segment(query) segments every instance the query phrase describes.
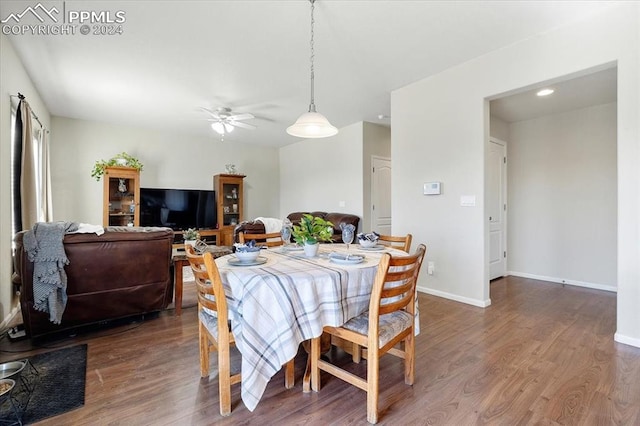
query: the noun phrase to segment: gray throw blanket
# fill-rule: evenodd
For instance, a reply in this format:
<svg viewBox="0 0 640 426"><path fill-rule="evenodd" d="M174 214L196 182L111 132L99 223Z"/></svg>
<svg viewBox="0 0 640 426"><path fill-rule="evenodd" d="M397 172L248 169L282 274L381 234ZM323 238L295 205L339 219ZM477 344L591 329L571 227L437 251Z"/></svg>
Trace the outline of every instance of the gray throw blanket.
<svg viewBox="0 0 640 426"><path fill-rule="evenodd" d="M78 224L71 222L37 222L31 230L26 232L23 237L23 245L30 261L34 263L33 285L34 305L35 310L49 313L50 321L56 324L60 324L67 301L67 278L64 268L69 262L64 250L63 241L65 232L72 232L78 230Z"/></svg>

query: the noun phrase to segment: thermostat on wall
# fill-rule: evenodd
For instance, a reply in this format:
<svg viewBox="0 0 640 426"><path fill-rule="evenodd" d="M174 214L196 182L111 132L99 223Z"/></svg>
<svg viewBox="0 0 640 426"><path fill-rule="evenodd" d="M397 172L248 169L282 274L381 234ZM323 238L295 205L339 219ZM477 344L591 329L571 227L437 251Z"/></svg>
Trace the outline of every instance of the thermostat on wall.
<svg viewBox="0 0 640 426"><path fill-rule="evenodd" d="M441 183L439 182L430 182L428 183L424 183L423 188L423 194L426 195L440 195L441 193Z"/></svg>

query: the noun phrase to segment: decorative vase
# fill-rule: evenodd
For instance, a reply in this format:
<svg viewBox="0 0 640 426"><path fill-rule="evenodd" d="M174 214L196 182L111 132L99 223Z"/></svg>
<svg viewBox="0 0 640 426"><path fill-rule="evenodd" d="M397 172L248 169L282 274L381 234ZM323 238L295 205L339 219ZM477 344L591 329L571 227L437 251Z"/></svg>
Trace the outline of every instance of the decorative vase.
<svg viewBox="0 0 640 426"><path fill-rule="evenodd" d="M196 242L196 240L184 240L184 246L189 245L195 248Z"/></svg>
<svg viewBox="0 0 640 426"><path fill-rule="evenodd" d="M303 247L304 248L305 256L308 257L314 257L317 255L319 248L319 243L311 244L309 244L305 243Z"/></svg>

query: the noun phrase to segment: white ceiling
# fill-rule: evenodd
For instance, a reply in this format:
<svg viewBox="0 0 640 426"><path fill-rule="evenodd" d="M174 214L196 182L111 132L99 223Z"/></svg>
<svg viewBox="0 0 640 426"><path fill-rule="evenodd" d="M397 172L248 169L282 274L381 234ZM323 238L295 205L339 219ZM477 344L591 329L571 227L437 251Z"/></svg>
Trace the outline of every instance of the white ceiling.
<svg viewBox="0 0 640 426"><path fill-rule="evenodd" d="M515 122L568 111L585 107L613 102L617 100L617 68L612 67L601 71L595 71L588 74L552 82L543 82L532 88L524 89L518 93L491 101L490 107L491 115L495 116L506 122ZM535 94L542 88L552 88L555 93L540 98Z"/></svg>
<svg viewBox="0 0 640 426"><path fill-rule="evenodd" d="M67 1L41 1L47 7L55 5L61 10L124 11L123 35L15 35L10 39L52 115L130 125L201 135L217 139L199 108L231 107L238 112L250 112L257 117L247 122L258 126L255 130L238 129L225 137L225 141L281 146L295 142L284 130L309 108L309 2L305 0L271 1ZM338 128L360 121L389 123L389 119L379 120L378 115L390 116L390 94L393 90L489 52L598 12L615 3L595 1L318 1L315 7L315 102L319 110ZM19 13L32 2L3 1L0 5L0 16L3 20L11 13Z"/></svg>

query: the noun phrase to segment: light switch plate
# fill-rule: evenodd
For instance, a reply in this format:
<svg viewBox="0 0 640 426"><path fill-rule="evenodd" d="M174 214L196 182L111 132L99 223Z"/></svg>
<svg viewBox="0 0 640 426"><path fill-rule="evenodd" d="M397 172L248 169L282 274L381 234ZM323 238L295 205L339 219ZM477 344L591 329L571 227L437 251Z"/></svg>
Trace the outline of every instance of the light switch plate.
<svg viewBox="0 0 640 426"><path fill-rule="evenodd" d="M464 195L460 197L460 205L463 206L476 206L476 196L474 195Z"/></svg>

